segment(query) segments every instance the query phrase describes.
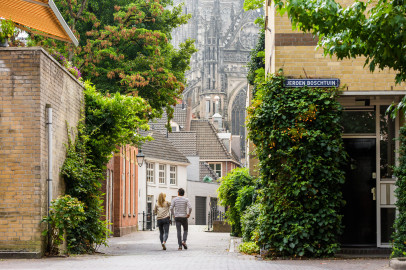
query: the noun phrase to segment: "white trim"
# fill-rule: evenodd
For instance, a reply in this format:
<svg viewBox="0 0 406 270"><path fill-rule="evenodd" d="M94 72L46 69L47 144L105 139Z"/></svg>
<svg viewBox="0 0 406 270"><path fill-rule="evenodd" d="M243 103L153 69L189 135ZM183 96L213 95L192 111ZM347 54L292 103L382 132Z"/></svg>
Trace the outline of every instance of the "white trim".
<svg viewBox="0 0 406 270"><path fill-rule="evenodd" d="M145 157L145 161L143 162L148 162L161 163L174 165L178 165L187 166L191 164L190 162L186 163L184 162L180 162L165 160L161 159L149 158Z"/></svg>
<svg viewBox="0 0 406 270"><path fill-rule="evenodd" d="M377 237L376 241L377 247L378 247L382 246L381 241L381 225L380 204L380 200L381 200L380 196L381 192L380 187L380 179L381 175L380 170L380 116L381 118L380 111L380 105L376 105L378 106L375 106L375 112L376 144L376 151L375 149L376 155L376 167L375 172L376 176L375 181L375 193L376 215L376 237Z"/></svg>
<svg viewBox="0 0 406 270"><path fill-rule="evenodd" d="M41 2L34 0L21 0L23 1L31 3L36 4L47 7L49 7L49 5L42 2Z"/></svg>
<svg viewBox="0 0 406 270"><path fill-rule="evenodd" d="M80 44L79 43L77 39L69 27L64 19L53 1L54 0L49 0L48 4L49 6L53 11L63 28L70 38L73 43L76 47Z"/></svg>

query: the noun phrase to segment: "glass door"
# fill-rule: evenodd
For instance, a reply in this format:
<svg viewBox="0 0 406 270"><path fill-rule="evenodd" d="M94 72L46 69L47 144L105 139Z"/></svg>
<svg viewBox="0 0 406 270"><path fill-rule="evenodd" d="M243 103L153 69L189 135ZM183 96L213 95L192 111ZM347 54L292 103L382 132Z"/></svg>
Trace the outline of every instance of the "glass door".
<svg viewBox="0 0 406 270"><path fill-rule="evenodd" d="M396 180L393 174L393 168L396 162L396 151L398 143L395 139L398 133L398 121L393 120L385 114L388 107L387 105L380 105L379 108L380 115L379 124L380 130L376 133L380 134L378 138L379 144L378 155L380 165L377 172L378 173L377 190L379 200L377 204L377 218L378 234L377 241L378 247L390 247L391 236L394 231L393 226L396 215L396 208L395 204L396 200L394 191L395 189L395 182Z"/></svg>

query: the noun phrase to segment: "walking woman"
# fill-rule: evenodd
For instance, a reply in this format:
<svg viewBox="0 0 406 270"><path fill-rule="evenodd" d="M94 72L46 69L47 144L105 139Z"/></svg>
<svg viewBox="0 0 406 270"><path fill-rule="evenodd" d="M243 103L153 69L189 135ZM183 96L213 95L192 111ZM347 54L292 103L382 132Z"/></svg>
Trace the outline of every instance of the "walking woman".
<svg viewBox="0 0 406 270"><path fill-rule="evenodd" d="M155 214L157 218L157 222L159 229L160 235L160 239L162 246L163 250L166 250L166 242L168 238L170 222L170 207L171 203L166 201L165 202L166 194L164 193L160 193L159 195L157 204L155 205L154 214Z"/></svg>

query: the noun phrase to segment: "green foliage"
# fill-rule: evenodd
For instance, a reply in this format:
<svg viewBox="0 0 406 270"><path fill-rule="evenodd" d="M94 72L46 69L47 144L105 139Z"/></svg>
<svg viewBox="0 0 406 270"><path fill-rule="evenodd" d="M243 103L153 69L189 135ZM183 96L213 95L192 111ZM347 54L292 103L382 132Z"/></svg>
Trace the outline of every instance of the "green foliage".
<svg viewBox="0 0 406 270"><path fill-rule="evenodd" d="M172 30L188 21L191 15L184 15L181 6L176 6L168 10L168 6L173 5L171 0L131 0L109 1L83 0L73 1L61 0L56 3L80 40L80 46L75 48L57 41L35 37L35 44L57 50L73 61L74 65L79 67L85 80L91 80L101 93L114 93L118 92L122 94L143 97L154 110L151 114L145 115L150 119L161 116L164 108L168 114L168 124L173 115L173 107L181 97L186 82L185 72L189 67L190 57L195 52L194 41L188 40L181 44L177 50L170 43Z"/></svg>
<svg viewBox="0 0 406 270"><path fill-rule="evenodd" d="M244 6L243 6L245 11L257 9L262 9L264 7L265 1L263 0L245 0L244 2Z"/></svg>
<svg viewBox="0 0 406 270"><path fill-rule="evenodd" d="M260 250L258 246L255 242L244 242L239 245L239 251L243 253L251 255L258 254L260 253Z"/></svg>
<svg viewBox="0 0 406 270"><path fill-rule="evenodd" d="M4 40L8 40L19 33L17 31L14 23L10 20L0 20L0 42L4 42Z"/></svg>
<svg viewBox="0 0 406 270"><path fill-rule="evenodd" d="M258 234L257 230L258 226L258 217L260 214L261 209L261 205L260 203L256 203L247 207L243 214L241 218L242 232L242 237L244 242L248 242L252 240L257 241L255 238L256 235L254 233Z"/></svg>
<svg viewBox="0 0 406 270"><path fill-rule="evenodd" d="M103 210L102 202L101 181L104 177L105 166L119 146L127 144L135 145L147 139L140 136L135 130L140 129L148 130L146 114L152 113L151 109L141 97L124 96L117 93L113 96L100 94L88 80L85 84L85 122L81 121L77 128L78 132L74 144L70 139L67 149L67 156L61 173L65 180L67 193L85 203L86 222L82 222L79 226L68 230L68 249L74 253L92 253L101 245L106 245L106 236L109 232L105 222L101 221Z"/></svg>
<svg viewBox="0 0 406 270"><path fill-rule="evenodd" d="M140 97L127 96L117 93L113 95L104 95L97 91L96 87L88 81L84 83L85 87L85 109L86 129L85 133L89 138L88 144L90 156L93 164L98 168L103 170L104 167L112 157L112 153L116 151L118 147L126 144L137 145L147 139L143 137L135 131L140 130L149 130L148 121L148 115L154 114L154 110Z"/></svg>
<svg viewBox="0 0 406 270"><path fill-rule="evenodd" d="M397 178L395 194L397 199L396 204L398 212L398 215L395 221L394 226L395 231L392 236L393 240L393 244L391 257L406 257L406 192L405 194L406 186L406 126L402 126L400 129L400 133L399 137L400 143L400 152L399 163L397 167L395 167L394 173Z"/></svg>
<svg viewBox="0 0 406 270"><path fill-rule="evenodd" d="M44 236L49 234L50 239L49 248L49 253L53 255L59 255L59 246L63 243L64 239L64 234L73 229L79 226L81 223L86 221L86 217L84 211L84 204L71 196L65 195L66 196L61 196L51 202L51 208L49 212L49 216L43 218L42 222L48 223L48 229L42 232Z"/></svg>
<svg viewBox="0 0 406 270"><path fill-rule="evenodd" d="M396 82L406 81L406 47L404 46L406 39L406 5L404 1L394 0L362 1L355 1L354 4L344 7L332 0L278 0L274 2L282 13L286 11L294 27L306 32L311 32L319 37L319 45L324 48L325 54L336 55L338 59L351 58L362 56L366 57L365 65L369 65L369 69L373 72L377 68L381 69L390 68L396 72Z"/></svg>
<svg viewBox="0 0 406 270"><path fill-rule="evenodd" d="M274 256L320 257L333 255L339 248L338 238L342 231L340 210L344 203L342 198L341 187L345 180L343 172L340 167L344 164L346 157L341 136L341 129L339 123L341 107L336 100L338 93L336 89L306 88L293 88L285 89L283 85L284 77L280 75L274 75L258 86L258 91L252 105L248 110L249 118L247 124L249 131L249 137L256 146L256 154L260 162L260 179L262 188L259 200L262 206L258 222L258 244L271 252L269 253Z"/></svg>
<svg viewBox="0 0 406 270"><path fill-rule="evenodd" d="M83 121L78 124L78 133L75 142L72 142L70 138L67 147L67 153L66 158L61 170L61 175L64 177L66 185L66 193L79 200L85 204L85 213L86 220L79 222L78 226L67 228L67 240L69 253L92 253L102 244L107 245L106 240L106 235L108 232L106 225L101 219L101 215L103 211L102 200L101 184L99 180L103 179L103 175L102 170L93 165L91 160L88 154L89 150L88 145L89 138L85 133L85 127Z"/></svg>
<svg viewBox="0 0 406 270"><path fill-rule="evenodd" d="M231 225L232 229L232 234L236 236L241 236L241 205L237 207L237 201L239 193L239 190L246 186L253 185L253 180L249 173L248 168L236 168L222 178L222 180L217 192L218 192L219 200L220 204L224 206L228 206L228 210L226 211L227 221Z"/></svg>
<svg viewBox="0 0 406 270"><path fill-rule="evenodd" d="M252 185L248 185L250 186L244 186L239 189L238 192L235 206L238 209L240 213L243 213L246 209L249 206L253 203L253 199L255 194L255 187ZM249 183L252 184L254 183Z"/></svg>
<svg viewBox="0 0 406 270"><path fill-rule="evenodd" d="M250 60L247 65L249 69L247 76L248 81L250 85L254 85L254 89L253 93L255 94L256 90L256 86L255 81L257 74L260 69L264 70L265 66L265 30L261 29L257 44L255 49L253 49L250 53Z"/></svg>

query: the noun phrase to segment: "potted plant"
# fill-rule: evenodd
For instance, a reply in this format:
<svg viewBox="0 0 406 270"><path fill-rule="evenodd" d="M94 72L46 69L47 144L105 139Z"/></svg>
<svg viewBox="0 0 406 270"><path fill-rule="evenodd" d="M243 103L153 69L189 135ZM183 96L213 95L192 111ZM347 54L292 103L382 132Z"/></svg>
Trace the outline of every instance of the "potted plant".
<svg viewBox="0 0 406 270"><path fill-rule="evenodd" d="M16 31L14 23L10 20L3 20L1 21L0 32L0 47L7 47L9 39L15 35Z"/></svg>

